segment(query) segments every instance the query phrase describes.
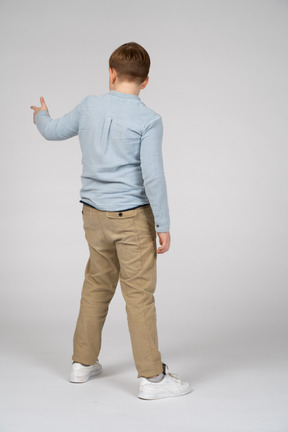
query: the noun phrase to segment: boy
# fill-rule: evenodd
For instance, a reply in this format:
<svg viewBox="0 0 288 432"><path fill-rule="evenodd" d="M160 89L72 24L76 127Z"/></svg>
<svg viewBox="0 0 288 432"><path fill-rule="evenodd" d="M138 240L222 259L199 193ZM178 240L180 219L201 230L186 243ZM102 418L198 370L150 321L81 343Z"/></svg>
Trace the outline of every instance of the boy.
<svg viewBox="0 0 288 432"><path fill-rule="evenodd" d="M79 314L73 339L73 360L70 382L84 382L103 371L98 359L101 346L101 335L110 302L113 296L119 279L125 302L134 359L140 382L138 397L144 399L156 399L187 394L192 390L188 383L183 383L169 372L167 365L162 362L158 346L154 293L156 286L156 266L157 254L168 252L170 245L170 220L161 148L162 142L162 120L160 115L145 106L139 97L140 90L146 87L149 79L150 59L146 50L136 42L123 44L111 54L109 61L109 93L99 96L91 95L83 99L80 104L69 113L58 119L51 120L44 98L40 97L41 107L30 106L34 111L34 122L42 135L48 140L63 140L78 135L81 147L83 164L81 198L84 228L90 252L82 290ZM160 245L157 250L156 233L159 239Z"/></svg>

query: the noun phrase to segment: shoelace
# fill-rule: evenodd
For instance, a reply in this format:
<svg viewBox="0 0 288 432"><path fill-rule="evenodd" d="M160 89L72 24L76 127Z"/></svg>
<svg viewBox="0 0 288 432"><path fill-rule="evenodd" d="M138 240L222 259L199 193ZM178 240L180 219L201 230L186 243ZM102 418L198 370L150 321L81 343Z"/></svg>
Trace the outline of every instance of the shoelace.
<svg viewBox="0 0 288 432"><path fill-rule="evenodd" d="M180 382L179 376L176 374L170 373L169 371L168 375L170 376L178 382Z"/></svg>
<svg viewBox="0 0 288 432"><path fill-rule="evenodd" d="M177 382L181 382L179 378L179 375L174 373L171 373L168 368L166 364L166 368L165 375L168 376L169 376L176 380Z"/></svg>

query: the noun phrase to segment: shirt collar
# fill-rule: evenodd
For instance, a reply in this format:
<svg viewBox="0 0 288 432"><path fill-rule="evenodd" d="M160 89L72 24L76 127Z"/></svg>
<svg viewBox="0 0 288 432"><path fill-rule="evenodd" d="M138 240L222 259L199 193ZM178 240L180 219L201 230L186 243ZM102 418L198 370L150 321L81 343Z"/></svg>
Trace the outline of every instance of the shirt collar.
<svg viewBox="0 0 288 432"><path fill-rule="evenodd" d="M110 90L108 94L109 94L120 97L130 99L136 99L140 100L140 97L137 95L131 94L120 92L114 90Z"/></svg>

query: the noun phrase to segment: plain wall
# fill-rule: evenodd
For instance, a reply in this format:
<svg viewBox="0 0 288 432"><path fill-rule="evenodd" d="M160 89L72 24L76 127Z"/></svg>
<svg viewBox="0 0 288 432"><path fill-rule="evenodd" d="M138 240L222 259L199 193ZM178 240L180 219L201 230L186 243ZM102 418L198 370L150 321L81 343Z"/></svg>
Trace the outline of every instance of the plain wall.
<svg viewBox="0 0 288 432"><path fill-rule="evenodd" d="M89 0L11 1L0 2L1 62L1 307L1 323L24 323L59 322L75 326L88 251L83 231L80 198L81 153L77 137L63 142L46 142L33 123L33 112L29 105L40 105L39 97L43 95L52 118L60 117L72 109L88 94L102 94L108 91L108 59L112 51L125 42L136 41L147 49L151 57L150 84L140 95L144 103L162 115L164 126L163 153L171 220L171 250L158 258L158 283L156 299L160 335L164 338L182 336L183 343L215 343L219 340L248 343L281 341L287 331L287 289L288 151L287 147L288 1L248 0L154 1L110 0L103 2ZM108 327L112 332L125 321L124 303L119 287L110 307Z"/></svg>

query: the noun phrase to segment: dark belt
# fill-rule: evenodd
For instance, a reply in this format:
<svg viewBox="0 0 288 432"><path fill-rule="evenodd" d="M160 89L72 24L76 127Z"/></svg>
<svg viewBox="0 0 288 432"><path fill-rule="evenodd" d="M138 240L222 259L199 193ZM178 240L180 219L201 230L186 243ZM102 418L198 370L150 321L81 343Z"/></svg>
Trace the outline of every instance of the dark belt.
<svg viewBox="0 0 288 432"><path fill-rule="evenodd" d="M112 210L116 212L121 212L129 210L136 209L136 208L146 206L150 204L148 203L149 204L140 205L132 208L121 210ZM101 209L98 209L95 207L81 200L79 202L91 207L95 209L99 210Z"/></svg>

